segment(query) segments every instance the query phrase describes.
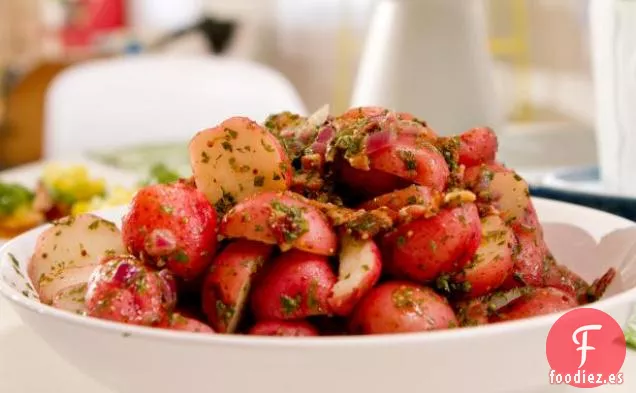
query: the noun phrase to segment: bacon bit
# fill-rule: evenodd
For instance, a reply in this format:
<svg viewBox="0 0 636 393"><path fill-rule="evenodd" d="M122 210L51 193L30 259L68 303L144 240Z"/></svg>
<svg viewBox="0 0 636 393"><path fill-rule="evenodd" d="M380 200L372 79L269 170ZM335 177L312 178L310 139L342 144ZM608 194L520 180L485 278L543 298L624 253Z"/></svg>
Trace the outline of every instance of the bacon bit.
<svg viewBox="0 0 636 393"><path fill-rule="evenodd" d="M398 215L398 219L399 224L405 224L421 218L429 218L435 216L439 210L427 206L421 205L409 205L399 210Z"/></svg>
<svg viewBox="0 0 636 393"><path fill-rule="evenodd" d="M292 181L292 189L300 191L307 189L311 191L319 191L324 187L325 183L319 173L315 172L295 172Z"/></svg>
<svg viewBox="0 0 636 393"><path fill-rule="evenodd" d="M309 154L301 157L301 167L303 171L308 172L316 172L320 174L324 174L324 157L319 154Z"/></svg>
<svg viewBox="0 0 636 393"><path fill-rule="evenodd" d="M471 203L476 201L477 197L473 192L466 190L458 190L447 193L444 197L444 204L450 206L458 206L464 203Z"/></svg>

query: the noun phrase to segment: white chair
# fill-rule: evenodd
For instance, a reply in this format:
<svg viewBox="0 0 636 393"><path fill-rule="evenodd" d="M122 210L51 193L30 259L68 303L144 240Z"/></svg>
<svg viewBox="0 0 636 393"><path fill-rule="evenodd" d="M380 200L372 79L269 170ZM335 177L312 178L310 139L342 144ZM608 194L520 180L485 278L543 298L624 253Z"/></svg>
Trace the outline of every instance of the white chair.
<svg viewBox="0 0 636 393"><path fill-rule="evenodd" d="M188 141L197 131L214 126L231 116L247 116L260 123L271 113L287 110L306 115L306 108L292 84L278 72L261 65L240 60L207 57L177 58L165 56L145 55L87 62L67 69L54 80L48 92L45 104L44 153L46 160L78 155L90 151L117 148L140 144Z"/></svg>

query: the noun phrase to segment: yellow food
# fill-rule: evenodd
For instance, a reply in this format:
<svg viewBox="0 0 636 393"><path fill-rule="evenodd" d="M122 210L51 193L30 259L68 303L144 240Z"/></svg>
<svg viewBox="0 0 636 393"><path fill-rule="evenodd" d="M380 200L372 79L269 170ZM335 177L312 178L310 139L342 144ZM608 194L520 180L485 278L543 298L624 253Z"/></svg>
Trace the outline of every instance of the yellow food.
<svg viewBox="0 0 636 393"><path fill-rule="evenodd" d="M52 194L54 199L69 203L73 203L77 201L87 201L96 196L100 196L104 195L106 188L105 180L100 178L92 179L89 176L88 171L83 165L73 165L65 167L59 164L50 164L45 167L42 176L42 182Z"/></svg>
<svg viewBox="0 0 636 393"><path fill-rule="evenodd" d="M131 202L135 192L134 190L130 190L122 187L114 187L108 195L104 197L97 196L87 201L82 201L75 203L72 207L72 215L76 215L111 207L126 205Z"/></svg>

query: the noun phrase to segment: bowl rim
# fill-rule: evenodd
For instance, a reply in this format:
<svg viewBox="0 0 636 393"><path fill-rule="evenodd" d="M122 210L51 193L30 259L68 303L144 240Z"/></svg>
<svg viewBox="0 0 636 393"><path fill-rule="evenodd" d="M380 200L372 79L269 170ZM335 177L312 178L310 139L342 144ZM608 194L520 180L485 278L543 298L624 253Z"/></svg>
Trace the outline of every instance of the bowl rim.
<svg viewBox="0 0 636 393"><path fill-rule="evenodd" d="M12 304L24 310L56 319L67 324L101 331L105 333L118 333L124 338L140 338L156 340L165 340L179 344L204 345L217 345L237 347L252 347L310 349L392 346L401 345L454 342L484 338L491 338L504 334L521 334L529 330L551 327L554 322L567 311L519 320L502 322L494 324L424 332L400 333L379 335L296 337L292 340L286 337L241 335L216 333L206 334L132 325L78 315L70 312L58 309L22 295L19 291L0 278L0 294ZM533 201L539 201L559 207L580 209L606 218L627 226L636 226L636 222L602 211L565 202L533 197ZM632 307L636 306L636 286L606 299L602 299L594 303L576 308L596 308L600 304L607 308L623 303L629 303ZM0 255L6 254L13 244L51 225L45 224L28 231L0 246ZM110 212L121 211L125 206L93 212L98 215Z"/></svg>

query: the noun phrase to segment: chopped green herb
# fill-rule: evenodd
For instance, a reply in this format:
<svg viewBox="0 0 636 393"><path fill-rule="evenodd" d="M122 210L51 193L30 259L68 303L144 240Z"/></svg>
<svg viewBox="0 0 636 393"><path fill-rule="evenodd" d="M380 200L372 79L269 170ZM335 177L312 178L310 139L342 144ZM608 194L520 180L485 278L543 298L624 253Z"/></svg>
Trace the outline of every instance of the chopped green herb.
<svg viewBox="0 0 636 393"><path fill-rule="evenodd" d="M185 263L189 262L189 258L186 253L182 250L178 250L175 255L174 258L177 262L184 263Z"/></svg>
<svg viewBox="0 0 636 393"><path fill-rule="evenodd" d="M232 139L236 139L238 136L238 132L234 130L227 128L225 128L225 132L229 134L229 135Z"/></svg>
<svg viewBox="0 0 636 393"><path fill-rule="evenodd" d="M268 152L273 152L276 150L273 147L265 142L264 139L261 139L260 141L263 148Z"/></svg>
<svg viewBox="0 0 636 393"><path fill-rule="evenodd" d="M28 205L34 200L34 194L26 188L17 184L8 184L0 183L0 217L4 216L8 216L14 213L19 207Z"/></svg>
<svg viewBox="0 0 636 393"><path fill-rule="evenodd" d="M307 306L309 310L316 311L320 311L320 304L319 304L317 295L318 283L315 279L312 279L309 286L308 290L307 301Z"/></svg>
<svg viewBox="0 0 636 393"><path fill-rule="evenodd" d="M163 212L169 215L171 215L173 213L174 209L173 207L166 205L161 205L161 207L160 207Z"/></svg>
<svg viewBox="0 0 636 393"><path fill-rule="evenodd" d="M231 143L227 141L223 141L222 144L221 144L224 150L231 152L233 151L232 145Z"/></svg>
<svg viewBox="0 0 636 393"><path fill-rule="evenodd" d="M397 243L398 247L402 247L406 242L406 238L403 236L399 236L397 239Z"/></svg>
<svg viewBox="0 0 636 393"><path fill-rule="evenodd" d="M286 295L281 295L280 299L281 309L284 315L289 316L293 315L295 313L299 310L302 300L301 294L295 297L291 297Z"/></svg>
<svg viewBox="0 0 636 393"><path fill-rule="evenodd" d="M406 150L402 150L401 152L400 150L400 157L402 160L407 170L412 171L417 169L417 164L414 153L411 151Z"/></svg>
<svg viewBox="0 0 636 393"><path fill-rule="evenodd" d="M422 313L422 311L419 306L420 305L415 293L417 291L410 287L405 286L401 286L393 291L392 296L392 301L395 308L402 310L411 310L415 311L418 315Z"/></svg>
<svg viewBox="0 0 636 393"><path fill-rule="evenodd" d="M435 253L437 249L437 244L434 240L430 240L429 245L432 252Z"/></svg>
<svg viewBox="0 0 636 393"><path fill-rule="evenodd" d="M263 187L265 181L265 177L261 175L257 176L255 176L254 179L253 183L255 187Z"/></svg>
<svg viewBox="0 0 636 393"><path fill-rule="evenodd" d="M151 167L149 177L147 180L142 183L143 185L158 184L168 184L173 183L178 181L180 177L178 173L169 169L165 164L159 163Z"/></svg>
<svg viewBox="0 0 636 393"><path fill-rule="evenodd" d="M285 243L291 243L309 231L309 225L304 215L303 209L295 206L287 205L277 200L271 201L272 210L270 218L270 223L273 228L282 235L282 237Z"/></svg>
<svg viewBox="0 0 636 393"><path fill-rule="evenodd" d="M92 222L88 227L89 230L95 230L99 227L100 221L101 220L96 220Z"/></svg>
<svg viewBox="0 0 636 393"><path fill-rule="evenodd" d="M218 200L214 205L216 210L220 214L225 214L229 210L236 204L236 200L234 196L230 193L222 189L222 198Z"/></svg>
<svg viewBox="0 0 636 393"><path fill-rule="evenodd" d="M217 299L216 304L216 312L218 317L223 321L225 325L228 325L233 317L235 313L235 308L231 306L227 305L222 301Z"/></svg>

